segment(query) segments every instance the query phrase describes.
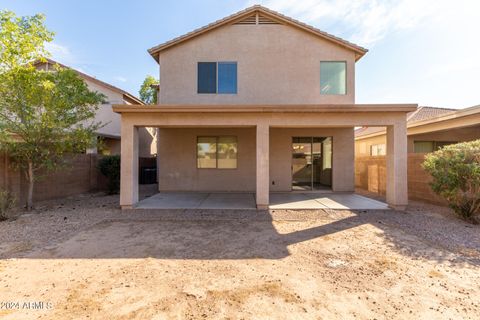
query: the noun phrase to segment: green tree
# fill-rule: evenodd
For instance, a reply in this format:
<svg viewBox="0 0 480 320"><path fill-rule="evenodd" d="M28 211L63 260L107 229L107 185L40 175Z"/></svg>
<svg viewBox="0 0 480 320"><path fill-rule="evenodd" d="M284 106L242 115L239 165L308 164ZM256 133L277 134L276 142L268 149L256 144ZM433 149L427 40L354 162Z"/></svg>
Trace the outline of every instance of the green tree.
<svg viewBox="0 0 480 320"><path fill-rule="evenodd" d="M2 69L0 73L0 149L8 153L16 167L23 171L29 184L26 207L30 210L33 206L33 193L34 183L39 177L39 172L49 172L64 163L66 153L82 152L93 143L96 131L103 125L93 121L98 105L106 98L101 94L90 91L84 81L73 70L56 67L51 71L37 70L31 63L31 59L41 59L46 52L44 42L52 40L52 33L47 30L43 24L44 18L40 15L18 18L10 12L0 11L1 44L0 53L2 60ZM27 45L29 37L35 46Z"/></svg>
<svg viewBox="0 0 480 320"><path fill-rule="evenodd" d="M147 104L157 104L158 93L158 89L159 81L152 76L151 75L147 75L139 91L140 99Z"/></svg>
<svg viewBox="0 0 480 320"><path fill-rule="evenodd" d="M53 40L54 33L46 29L44 24L45 20L45 16L41 14L37 14L33 16L17 17L13 12L4 10L0 12L0 73L19 67L23 66L34 61L49 56L45 48L44 44Z"/></svg>
<svg viewBox="0 0 480 320"><path fill-rule="evenodd" d="M434 192L446 199L452 209L461 217L467 220L475 221L475 216L480 213L480 139L474 141L445 146L438 151L426 155L423 167L432 177L431 187Z"/></svg>

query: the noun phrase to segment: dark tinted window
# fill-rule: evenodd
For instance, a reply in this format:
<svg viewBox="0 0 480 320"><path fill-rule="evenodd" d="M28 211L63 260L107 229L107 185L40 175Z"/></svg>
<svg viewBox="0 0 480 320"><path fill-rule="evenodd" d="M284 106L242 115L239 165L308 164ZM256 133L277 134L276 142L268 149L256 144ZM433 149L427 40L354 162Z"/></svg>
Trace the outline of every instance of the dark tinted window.
<svg viewBox="0 0 480 320"><path fill-rule="evenodd" d="M198 93L216 93L216 81L216 62L198 62Z"/></svg>

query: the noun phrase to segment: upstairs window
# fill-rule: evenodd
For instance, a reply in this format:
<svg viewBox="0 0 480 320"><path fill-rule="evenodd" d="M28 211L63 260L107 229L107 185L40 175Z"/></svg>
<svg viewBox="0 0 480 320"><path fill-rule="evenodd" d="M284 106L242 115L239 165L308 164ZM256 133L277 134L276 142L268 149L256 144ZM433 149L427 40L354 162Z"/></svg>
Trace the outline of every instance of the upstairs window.
<svg viewBox="0 0 480 320"><path fill-rule="evenodd" d="M338 61L320 61L320 78L321 94L328 95L346 95L346 62Z"/></svg>
<svg viewBox="0 0 480 320"><path fill-rule="evenodd" d="M217 62L198 62L198 93L216 93L217 86L217 82L216 78L217 74Z"/></svg>
<svg viewBox="0 0 480 320"><path fill-rule="evenodd" d="M197 92L200 94L237 94L237 62L198 62L198 81Z"/></svg>

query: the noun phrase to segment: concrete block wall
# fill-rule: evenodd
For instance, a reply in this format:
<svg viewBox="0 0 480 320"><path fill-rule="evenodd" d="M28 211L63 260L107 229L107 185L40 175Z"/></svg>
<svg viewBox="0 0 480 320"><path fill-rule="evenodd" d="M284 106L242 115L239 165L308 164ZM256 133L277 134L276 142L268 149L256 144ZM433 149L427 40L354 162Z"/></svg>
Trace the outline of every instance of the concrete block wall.
<svg viewBox="0 0 480 320"><path fill-rule="evenodd" d="M383 195L386 195L386 163L385 156L361 156L355 158L355 186L359 188ZM435 194L431 189L429 184L431 177L421 166L424 160L424 154L413 153L409 153L407 162L408 172L407 181L408 179L408 191L409 199L416 200L420 200L441 205L446 205L445 200Z"/></svg>
<svg viewBox="0 0 480 320"><path fill-rule="evenodd" d="M422 200L433 203L437 204L446 205L446 201L434 193L431 188L429 184L432 179L430 175L420 166L424 161L425 154L411 153L408 157L408 183L409 197L412 199Z"/></svg>
<svg viewBox="0 0 480 320"><path fill-rule="evenodd" d="M97 168L98 156L94 154L80 154L68 157L69 165L56 171L44 175L40 172L43 176L40 180L35 182L34 189L34 201L46 200L65 197L69 196L93 191L104 188L105 184L105 179L99 172ZM4 153L0 157L0 189L10 191L15 197L18 206L22 206L26 201L26 196L28 184L24 175L18 170L14 170L11 166L8 158Z"/></svg>

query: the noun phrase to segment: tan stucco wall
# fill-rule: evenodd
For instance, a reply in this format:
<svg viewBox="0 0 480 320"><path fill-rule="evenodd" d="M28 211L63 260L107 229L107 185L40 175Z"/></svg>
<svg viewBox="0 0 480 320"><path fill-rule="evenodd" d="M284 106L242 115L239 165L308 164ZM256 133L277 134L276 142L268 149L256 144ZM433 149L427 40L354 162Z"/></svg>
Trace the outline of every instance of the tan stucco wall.
<svg viewBox="0 0 480 320"><path fill-rule="evenodd" d="M159 154L158 158L159 168L159 191L242 191L255 192L256 170L256 133L255 128L166 128L159 130ZM291 191L292 137L297 136L333 136L333 166L332 178L334 191L354 191L354 183L353 128L325 128L305 129L283 128L270 128L270 191ZM238 140L238 162L237 169L196 169L196 142L197 136L208 136L210 135L236 135Z"/></svg>
<svg viewBox="0 0 480 320"><path fill-rule="evenodd" d="M414 141L435 141L444 142L442 141L461 142L480 139L480 126L475 127L470 127L453 129L441 131L420 134L412 135L408 135L407 142L408 153L414 153ZM356 140L355 143L355 156L366 156L370 155L370 145L377 144L386 143L386 135L380 135L374 137Z"/></svg>
<svg viewBox="0 0 480 320"><path fill-rule="evenodd" d="M139 157L151 157L157 154L157 129L155 128L148 127L146 128L139 128Z"/></svg>
<svg viewBox="0 0 480 320"><path fill-rule="evenodd" d="M160 191L255 191L255 175L256 169L255 154L255 127L250 128L177 128L159 129L158 149L159 185ZM196 148L197 136L211 136L214 135L237 135L238 150L237 169L197 169Z"/></svg>
<svg viewBox="0 0 480 320"><path fill-rule="evenodd" d="M138 200L138 127L161 127L159 136L162 141L162 129L175 129L181 131L188 127L192 133L199 128L210 130L219 130L216 128L255 128L255 140L251 139L251 147L255 146L255 161L250 160L249 165L255 166L255 175L246 178L255 183L256 201L259 209L264 209L269 203L268 193L270 186L269 164L278 161L274 158L269 160L269 142L270 128L319 128L326 129L349 128L351 139L343 139L343 147L336 145L334 136L333 151L341 154L346 145L352 151L345 153L350 159L352 167L354 162L353 155L354 145L353 126L387 126L388 150L386 159L387 177L387 202L392 208L403 209L407 203L407 141L405 117L406 112L412 111L412 105L406 105L397 109L393 106L376 106L372 112L367 106L348 113L342 112L330 105L332 112L327 112L322 108L313 108L311 112L293 112L283 108L283 112L277 111L268 112L268 107L260 107L258 112L252 111L238 111L242 108L237 108L235 112L196 109L196 111L182 112L182 108L172 112L165 107L137 108L116 106L115 110L122 113L122 152L120 205L125 209L134 207ZM168 153L171 159L170 168L164 173L172 175L170 181L174 183L185 183L182 163L186 157L188 164L195 165L195 136L191 134L192 139L186 142L189 150L176 141L165 147L176 151ZM343 185L339 184L337 190L334 177L334 190L341 191L341 187L346 189L353 184L353 168L349 169L348 165L338 165L338 169L343 171ZM245 180L218 178L220 183L226 182L219 191L239 189L236 185ZM164 154L160 143L159 158ZM190 156L182 151L191 150ZM162 159L158 159L162 171ZM388 111L381 110L388 107ZM215 179L209 176L209 180Z"/></svg>
<svg viewBox="0 0 480 320"><path fill-rule="evenodd" d="M290 26L280 25L230 25L215 30L161 52L159 56L161 89L159 95L161 104L307 104L354 103L355 92L354 79L355 57L353 52L330 42ZM227 61L237 61L238 94L197 94L197 62ZM320 61L347 61L347 95L320 95Z"/></svg>

